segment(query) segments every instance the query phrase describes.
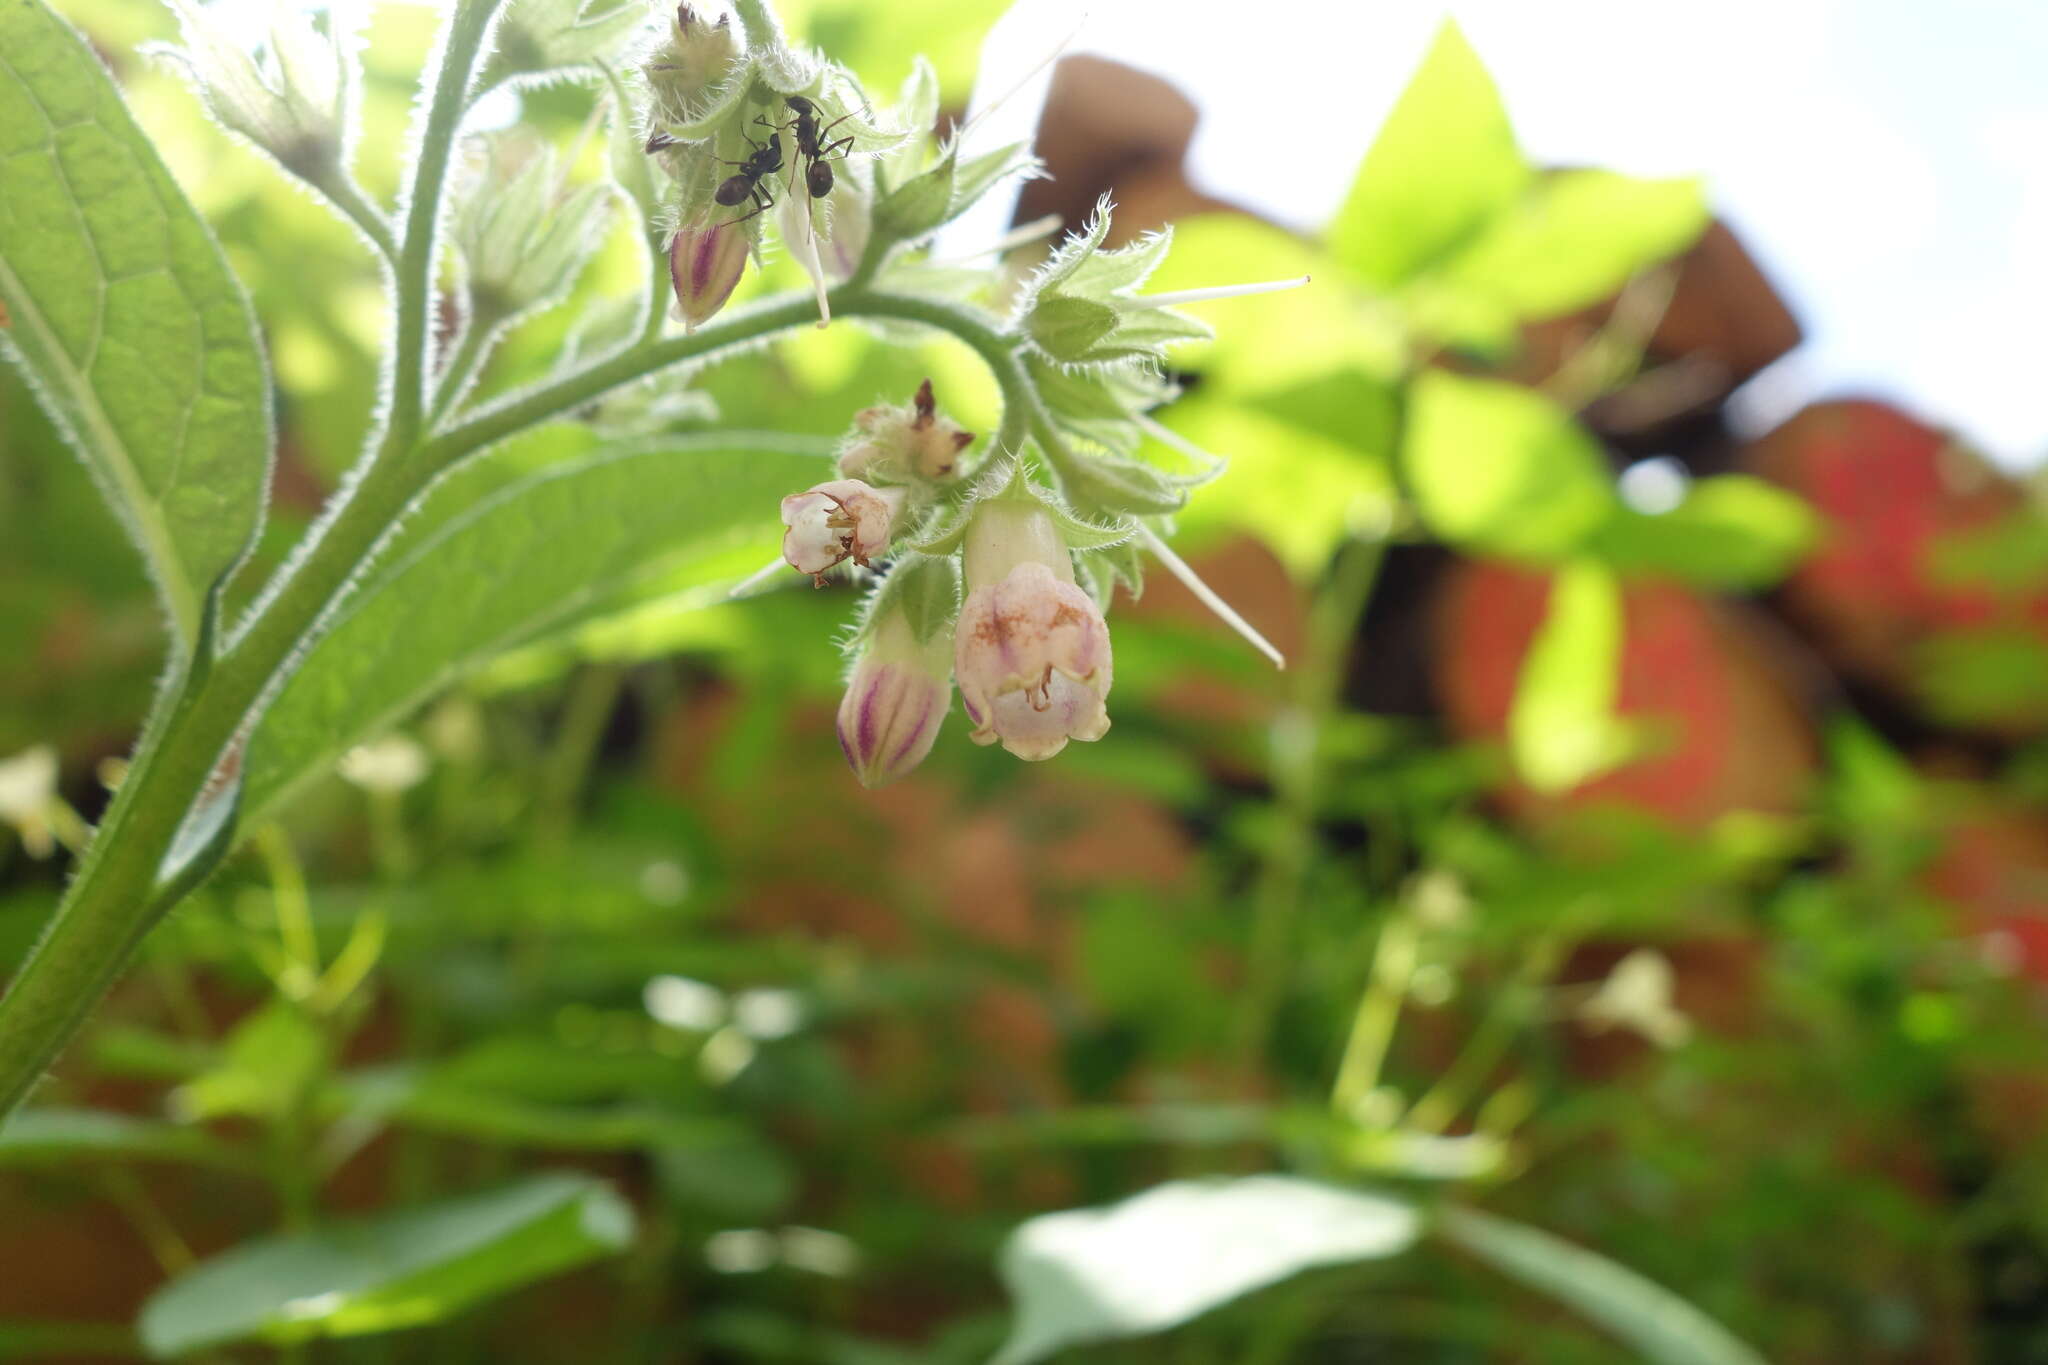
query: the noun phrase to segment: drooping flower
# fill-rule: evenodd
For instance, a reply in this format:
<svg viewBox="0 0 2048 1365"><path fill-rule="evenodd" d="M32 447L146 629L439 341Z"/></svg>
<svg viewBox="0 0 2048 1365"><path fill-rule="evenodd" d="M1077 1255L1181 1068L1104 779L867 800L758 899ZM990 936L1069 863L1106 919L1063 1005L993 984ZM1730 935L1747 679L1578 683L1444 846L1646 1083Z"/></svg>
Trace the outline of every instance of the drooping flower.
<svg viewBox="0 0 2048 1365"><path fill-rule="evenodd" d="M838 736L848 762L863 787L874 788L890 782L918 766L929 753L950 707L952 690L948 641L942 633L921 644L906 612L890 608L877 615L862 648L837 715Z"/></svg>
<svg viewBox="0 0 2048 1365"><path fill-rule="evenodd" d="M781 517L786 529L783 540L783 557L793 567L812 576L821 587L825 571L849 559L865 568L885 550L908 493L900 488L875 488L857 479L830 480L781 500Z"/></svg>
<svg viewBox="0 0 2048 1365"><path fill-rule="evenodd" d="M982 504L966 534L965 558L968 595L956 628L954 669L977 744L1001 743L1012 755L1028 760L1049 759L1072 739L1096 741L1110 728L1105 703L1112 683L1111 640L1099 607L1075 583L1070 553L1051 514L1034 502L999 499Z"/></svg>

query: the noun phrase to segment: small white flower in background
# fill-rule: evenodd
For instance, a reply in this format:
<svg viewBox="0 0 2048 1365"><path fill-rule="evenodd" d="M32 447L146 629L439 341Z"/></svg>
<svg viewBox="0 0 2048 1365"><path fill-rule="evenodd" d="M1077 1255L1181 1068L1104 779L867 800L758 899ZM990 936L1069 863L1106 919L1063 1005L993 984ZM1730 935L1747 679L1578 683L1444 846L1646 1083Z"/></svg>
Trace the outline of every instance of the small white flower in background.
<svg viewBox="0 0 2048 1365"><path fill-rule="evenodd" d="M398 794L416 786L426 778L429 770L429 757L421 745L403 736L393 735L349 749L337 763L337 771L342 778L361 789L376 794Z"/></svg>
<svg viewBox="0 0 2048 1365"><path fill-rule="evenodd" d="M1675 1048L1691 1037L1692 1023L1674 1004L1674 973L1670 961L1660 952L1648 948L1633 950L1616 964L1600 987L1579 1006L1577 1014L1581 1021L1598 1032L1611 1028L1630 1028L1661 1048Z"/></svg>
<svg viewBox="0 0 2048 1365"><path fill-rule="evenodd" d="M731 1003L734 1025L753 1040L770 1041L793 1035L802 1026L805 1014L801 996L791 990L776 988L757 988L741 992Z"/></svg>
<svg viewBox="0 0 2048 1365"><path fill-rule="evenodd" d="M965 574L968 593L955 633L955 674L977 744L998 743L1018 758L1038 761L1058 754L1070 739L1096 741L1110 728L1105 704L1113 678L1109 632L1098 605L1075 584L1071 555L1053 516L1032 502L989 501L979 508L966 536Z"/></svg>
<svg viewBox="0 0 2048 1365"><path fill-rule="evenodd" d="M782 1263L790 1267L829 1277L845 1277L858 1269L860 1261L859 1249L855 1243L841 1234L800 1225L791 1225L780 1229L779 1240Z"/></svg>
<svg viewBox="0 0 2048 1365"><path fill-rule="evenodd" d="M697 1032L709 1032L725 1022L728 1012L727 998L719 988L707 983L671 974L665 974L651 979L643 989L643 1003L650 1017L666 1027Z"/></svg>
<svg viewBox="0 0 2048 1365"><path fill-rule="evenodd" d="M57 799L56 785L59 768L55 748L41 743L0 762L0 820L14 827L31 858L48 858L56 849L51 810Z"/></svg>
<svg viewBox="0 0 2048 1365"><path fill-rule="evenodd" d="M1425 927L1433 930L1448 931L1463 927L1469 922L1471 910L1470 899L1456 874L1440 868L1432 868L1418 873L1409 880L1406 891L1409 904L1418 921Z"/></svg>
<svg viewBox="0 0 2048 1365"><path fill-rule="evenodd" d="M704 1254L707 1265L716 1272L726 1274L758 1273L774 1266L780 1258L779 1239L767 1229L728 1229L714 1234L705 1241Z"/></svg>
<svg viewBox="0 0 2048 1365"><path fill-rule="evenodd" d="M902 488L876 488L854 478L828 481L781 500L781 517L786 529L783 541L783 557L790 566L811 576L818 586L823 586L823 573L848 559L865 568L887 549L895 521L908 495Z"/></svg>

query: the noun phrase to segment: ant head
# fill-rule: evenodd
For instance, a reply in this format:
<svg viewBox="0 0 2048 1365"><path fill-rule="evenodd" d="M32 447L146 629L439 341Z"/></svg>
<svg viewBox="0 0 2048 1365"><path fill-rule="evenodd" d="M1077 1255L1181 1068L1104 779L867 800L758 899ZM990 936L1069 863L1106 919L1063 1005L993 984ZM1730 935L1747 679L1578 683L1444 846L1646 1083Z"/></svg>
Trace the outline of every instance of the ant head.
<svg viewBox="0 0 2048 1365"><path fill-rule="evenodd" d="M815 113L815 105L808 98L798 95L786 96L785 101L788 107L801 115Z"/></svg>

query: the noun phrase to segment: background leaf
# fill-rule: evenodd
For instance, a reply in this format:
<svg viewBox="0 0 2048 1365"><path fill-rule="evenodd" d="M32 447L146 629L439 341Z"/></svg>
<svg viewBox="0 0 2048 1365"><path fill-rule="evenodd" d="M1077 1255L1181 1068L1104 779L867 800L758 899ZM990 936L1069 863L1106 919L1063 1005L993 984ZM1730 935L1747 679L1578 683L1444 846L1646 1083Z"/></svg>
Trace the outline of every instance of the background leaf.
<svg viewBox="0 0 2048 1365"><path fill-rule="evenodd" d="M1739 589L1765 588L1781 579L1811 546L1819 528L1812 512L1798 496L1746 475L1718 475L1694 482L1680 506L1652 516L1623 507L1590 538L1589 549L1622 573L1655 573L1706 586Z"/></svg>
<svg viewBox="0 0 2048 1365"><path fill-rule="evenodd" d="M573 626L618 603L623 588L659 573L672 588L678 568L707 564L707 578L732 568L731 552L756 544L766 555L780 497L815 482L827 466L813 457L779 453L776 438L722 432L709 447L678 438L609 446L532 470L473 502L478 488L525 458L515 449L486 457L441 486L418 513L418 529L394 550L381 574L354 600L352 612L314 651L265 718L252 745L243 820L247 828L296 781L319 771L351 745L391 723L442 686L506 651Z"/></svg>
<svg viewBox="0 0 2048 1365"><path fill-rule="evenodd" d="M231 1249L173 1281L145 1304L137 1325L145 1348L158 1359L237 1340L285 1342L385 1331L443 1320L474 1303L626 1247L633 1233L631 1208L605 1183L584 1175L553 1172L489 1193L295 1235L266 1238Z"/></svg>
<svg viewBox="0 0 2048 1365"><path fill-rule="evenodd" d="M249 306L207 227L186 201L93 52L38 0L19 0L0 8L0 163L7 167L0 202L0 297L12 321L0 334L0 349L19 364L88 467L144 557L182 642L193 640L203 593L251 544L262 522L271 441L269 383Z"/></svg>
<svg viewBox="0 0 2048 1365"><path fill-rule="evenodd" d="M1475 238L1530 182L1533 172L1521 154L1494 82L1456 24L1447 20L1417 72L1388 115L1330 229L1330 245L1339 261L1368 285L1390 290L1444 261Z"/></svg>
<svg viewBox="0 0 2048 1365"><path fill-rule="evenodd" d="M1592 304L1613 293L1634 274L1685 249L1706 226L1709 216L1702 186L1696 179L1639 179L1606 171L1572 170L1546 176L1444 268L1444 279L1451 286L1483 295L1519 318L1542 319Z"/></svg>
<svg viewBox="0 0 2048 1365"><path fill-rule="evenodd" d="M1523 662L1508 720L1509 743L1518 773L1531 787L1544 792L1565 791L1622 762L1630 750L1630 736L1615 714L1625 622L1620 588L1611 571L1592 562L1567 565L1553 581L1546 615Z"/></svg>
<svg viewBox="0 0 2048 1365"><path fill-rule="evenodd" d="M79 1109L48 1108L24 1110L11 1118L0 1134L0 1166L68 1163L87 1160L161 1160L232 1164L234 1154L204 1132L106 1111Z"/></svg>
<svg viewBox="0 0 2048 1365"><path fill-rule="evenodd" d="M1540 1230L1470 1210L1446 1209L1435 1225L1444 1237L1508 1275L1575 1308L1656 1365L1765 1365L1762 1358L1689 1303L1616 1263Z"/></svg>
<svg viewBox="0 0 2048 1365"><path fill-rule="evenodd" d="M995 1365L1026 1365L1071 1344L1154 1333L1311 1267L1397 1255L1413 1244L1419 1226L1413 1208L1393 1199L1284 1176L1262 1175L1233 1180L1166 1183L1109 1208L1066 1211L1030 1219L1015 1231L1002 1253L1002 1273L1017 1304L1017 1322Z"/></svg>
<svg viewBox="0 0 2048 1365"><path fill-rule="evenodd" d="M1404 474L1423 520L1437 535L1464 548L1513 557L1552 561L1569 555L1612 517L1619 505L1602 454L1592 438L1560 407L1540 394L1517 385L1430 370L1412 385L1406 434L1401 453Z"/></svg>

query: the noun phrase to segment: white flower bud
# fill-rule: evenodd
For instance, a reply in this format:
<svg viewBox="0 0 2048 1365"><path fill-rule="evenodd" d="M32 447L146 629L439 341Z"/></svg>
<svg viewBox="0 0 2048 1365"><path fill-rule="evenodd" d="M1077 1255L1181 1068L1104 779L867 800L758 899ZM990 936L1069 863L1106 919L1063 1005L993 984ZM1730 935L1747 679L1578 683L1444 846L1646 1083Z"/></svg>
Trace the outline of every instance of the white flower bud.
<svg viewBox="0 0 2048 1365"><path fill-rule="evenodd" d="M1620 1026L1631 1029L1658 1046L1667 1049L1681 1045L1691 1036L1691 1021L1674 1006L1674 974L1670 961L1654 949L1636 949L1616 963L1604 982L1576 1011L1581 1020L1598 1031Z"/></svg>
<svg viewBox="0 0 2048 1365"><path fill-rule="evenodd" d="M906 491L898 488L876 488L854 478L829 481L781 500L781 516L786 528L783 540L783 558L794 568L810 575L822 587L824 572L850 558L863 568L886 550L897 517L906 501Z"/></svg>
<svg viewBox="0 0 2048 1365"><path fill-rule="evenodd" d="M1109 730L1106 701L1112 682L1110 637L1099 607L1074 583L1071 556L1051 515L1031 503L995 501L983 505L967 532L965 558L968 595L955 632L955 672L977 744L998 743L1020 759L1041 760L1059 753L1070 739L1095 741Z"/></svg>

